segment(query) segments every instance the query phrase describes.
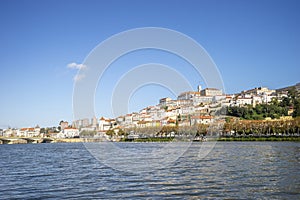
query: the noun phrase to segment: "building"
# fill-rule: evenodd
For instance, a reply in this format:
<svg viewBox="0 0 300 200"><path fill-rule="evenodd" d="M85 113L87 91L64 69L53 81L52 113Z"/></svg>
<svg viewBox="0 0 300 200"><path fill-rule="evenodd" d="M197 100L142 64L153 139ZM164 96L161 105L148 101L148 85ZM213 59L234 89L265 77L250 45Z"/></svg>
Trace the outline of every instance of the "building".
<svg viewBox="0 0 300 200"><path fill-rule="evenodd" d="M40 127L38 125L34 128L22 128L17 130L17 134L15 134L19 137L36 137L40 136Z"/></svg>
<svg viewBox="0 0 300 200"><path fill-rule="evenodd" d="M107 131L111 128L111 124L109 119L105 119L104 117L101 117L99 121L99 131Z"/></svg>
<svg viewBox="0 0 300 200"><path fill-rule="evenodd" d="M116 120L114 119L110 119L102 117L101 117L99 121L99 131L104 132L105 132L111 129L112 128L116 128L118 125Z"/></svg>
<svg viewBox="0 0 300 200"><path fill-rule="evenodd" d="M209 104L212 103L214 97L212 96L195 96L193 99L193 105L205 104Z"/></svg>
<svg viewBox="0 0 300 200"><path fill-rule="evenodd" d="M167 97L165 98L163 98L159 100L159 104L162 106L166 106L168 103L168 102L172 100L171 98Z"/></svg>
<svg viewBox="0 0 300 200"><path fill-rule="evenodd" d="M61 129L62 130L63 130L69 126L68 122L66 121L61 121L59 125L60 125Z"/></svg>
<svg viewBox="0 0 300 200"><path fill-rule="evenodd" d="M221 96L223 95L222 90L221 90L214 88L206 88L200 91L201 96Z"/></svg>
<svg viewBox="0 0 300 200"><path fill-rule="evenodd" d="M19 130L12 128L14 129L11 128L7 128L9 129L4 130L2 134L4 138L5 137L12 137L17 135L17 131Z"/></svg>
<svg viewBox="0 0 300 200"><path fill-rule="evenodd" d="M271 90L266 87L256 87L256 88L248 90L242 91L241 94L245 94L257 96L264 95L271 95L275 94L276 91L275 90Z"/></svg>
<svg viewBox="0 0 300 200"><path fill-rule="evenodd" d="M92 128L94 128L96 130L98 126L97 118L94 116L92 119L92 125L91 123Z"/></svg>
<svg viewBox="0 0 300 200"><path fill-rule="evenodd" d="M180 94L177 98L177 100L193 100L196 96L200 96L200 92L194 91L187 91L189 92L184 92Z"/></svg>
<svg viewBox="0 0 300 200"><path fill-rule="evenodd" d="M79 130L77 128L67 127L66 128L55 136L58 138L72 138L79 137Z"/></svg>
<svg viewBox="0 0 300 200"><path fill-rule="evenodd" d="M191 119L191 123L194 124L208 124L212 123L213 119L213 116L192 116Z"/></svg>
<svg viewBox="0 0 300 200"><path fill-rule="evenodd" d="M63 132L66 138L70 138L79 137L79 130L75 128L67 127L69 128L65 128Z"/></svg>
<svg viewBox="0 0 300 200"><path fill-rule="evenodd" d="M83 119L81 119L77 120L72 123L72 127L77 128L88 127L90 124L89 119L87 118Z"/></svg>
<svg viewBox="0 0 300 200"><path fill-rule="evenodd" d="M235 106L241 106L248 105L252 105L253 101L251 97L238 97L235 101Z"/></svg>

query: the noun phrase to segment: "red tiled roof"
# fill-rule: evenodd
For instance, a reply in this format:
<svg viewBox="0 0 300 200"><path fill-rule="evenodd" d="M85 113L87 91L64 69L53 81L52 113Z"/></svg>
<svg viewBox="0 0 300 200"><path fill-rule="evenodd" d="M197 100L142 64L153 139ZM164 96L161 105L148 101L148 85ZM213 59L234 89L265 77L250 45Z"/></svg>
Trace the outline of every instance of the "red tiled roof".
<svg viewBox="0 0 300 200"><path fill-rule="evenodd" d="M171 123L175 123L177 121L175 120L170 119L166 122Z"/></svg>
<svg viewBox="0 0 300 200"><path fill-rule="evenodd" d="M34 131L34 128L22 128L19 130L24 131Z"/></svg>
<svg viewBox="0 0 300 200"><path fill-rule="evenodd" d="M190 118L195 119L213 119L213 116L193 116Z"/></svg>
<svg viewBox="0 0 300 200"><path fill-rule="evenodd" d="M77 128L67 127L64 129L75 129Z"/></svg>

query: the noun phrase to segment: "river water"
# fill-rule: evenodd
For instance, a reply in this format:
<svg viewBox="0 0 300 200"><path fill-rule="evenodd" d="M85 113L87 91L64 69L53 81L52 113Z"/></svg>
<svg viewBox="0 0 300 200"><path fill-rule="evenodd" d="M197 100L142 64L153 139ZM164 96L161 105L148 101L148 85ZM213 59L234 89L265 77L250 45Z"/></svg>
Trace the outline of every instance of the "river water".
<svg viewBox="0 0 300 200"><path fill-rule="evenodd" d="M210 153L204 158L195 157L201 143L193 143L185 154L171 165L163 167L150 173L133 173L116 170L103 164L92 156L82 143L29 144L15 145L0 145L0 199L135 199L259 199L300 199L300 143L292 142L218 142ZM161 145L163 143L117 143L122 148L135 148L139 151Z"/></svg>

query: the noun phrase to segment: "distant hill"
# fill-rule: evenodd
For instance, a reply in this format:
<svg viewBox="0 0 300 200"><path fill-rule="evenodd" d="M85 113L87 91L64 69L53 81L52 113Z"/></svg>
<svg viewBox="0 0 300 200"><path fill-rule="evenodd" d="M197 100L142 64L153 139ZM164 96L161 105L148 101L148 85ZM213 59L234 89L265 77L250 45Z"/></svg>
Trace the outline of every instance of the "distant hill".
<svg viewBox="0 0 300 200"><path fill-rule="evenodd" d="M297 83L297 84L290 86L282 88L276 89L276 92L279 93L286 92L292 88L293 87L295 87L298 92L300 92L300 83Z"/></svg>

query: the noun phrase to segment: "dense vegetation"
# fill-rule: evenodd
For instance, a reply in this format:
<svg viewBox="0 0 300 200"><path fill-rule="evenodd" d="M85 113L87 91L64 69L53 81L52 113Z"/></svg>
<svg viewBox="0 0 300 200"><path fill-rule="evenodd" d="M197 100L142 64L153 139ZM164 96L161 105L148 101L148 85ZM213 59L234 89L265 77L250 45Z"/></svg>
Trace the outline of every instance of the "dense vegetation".
<svg viewBox="0 0 300 200"><path fill-rule="evenodd" d="M267 118L265 117L269 117L273 119L278 119L282 116L287 116L288 114L289 108L293 110L292 116L295 117L300 116L300 93L294 88L293 88L288 92L288 96L283 98L280 102L277 98L272 99L272 101L268 104L259 104L254 107L251 105L246 105L242 107L233 106L227 108L227 113L229 116L233 116L238 117L242 119L253 120L261 120Z"/></svg>

